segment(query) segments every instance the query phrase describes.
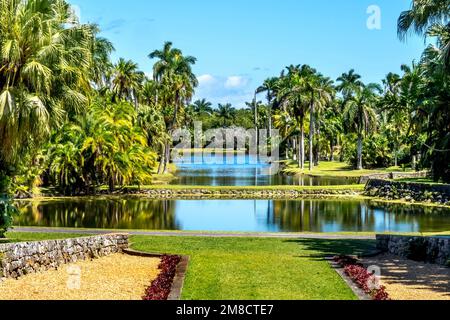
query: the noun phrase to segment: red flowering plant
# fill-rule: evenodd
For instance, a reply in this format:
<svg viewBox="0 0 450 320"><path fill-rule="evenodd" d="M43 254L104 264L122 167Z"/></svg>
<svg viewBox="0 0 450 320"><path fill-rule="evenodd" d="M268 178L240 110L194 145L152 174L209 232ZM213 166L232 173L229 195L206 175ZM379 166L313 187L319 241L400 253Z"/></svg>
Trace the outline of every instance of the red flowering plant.
<svg viewBox="0 0 450 320"><path fill-rule="evenodd" d="M371 296L375 300L390 300L389 294L387 292L385 287L379 285L378 280L375 274L371 273L360 263L358 263L356 259L346 256L339 256L334 259L336 263L341 264L344 268L344 272L347 276L351 278L353 282L367 294Z"/></svg>

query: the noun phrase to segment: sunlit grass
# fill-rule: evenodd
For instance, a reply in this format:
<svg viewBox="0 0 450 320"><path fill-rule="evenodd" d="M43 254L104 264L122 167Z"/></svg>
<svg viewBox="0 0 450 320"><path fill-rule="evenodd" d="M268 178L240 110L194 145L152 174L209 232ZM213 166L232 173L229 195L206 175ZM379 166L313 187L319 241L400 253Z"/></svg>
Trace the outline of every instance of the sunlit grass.
<svg viewBox="0 0 450 320"><path fill-rule="evenodd" d="M186 300L286 300L290 299L299 300L352 300L356 298L349 288L323 258L341 253L354 254L373 249L375 241L369 240L332 240L290 239L224 238L170 237L159 237L133 236L132 240L134 249L155 253L181 254L190 256L190 261L182 298Z"/></svg>
<svg viewBox="0 0 450 320"><path fill-rule="evenodd" d="M312 171L309 170L309 162L305 162L305 167L303 170L298 167L298 163L294 161L288 161L285 162L287 166L283 171L288 174L304 174L317 176L330 177L341 177L356 178L361 177L366 175L387 173L394 172L404 172L403 168L397 167L393 167L377 169L372 169L356 170L347 163L341 162L320 162L318 167L314 167ZM407 170L407 172L411 170Z"/></svg>

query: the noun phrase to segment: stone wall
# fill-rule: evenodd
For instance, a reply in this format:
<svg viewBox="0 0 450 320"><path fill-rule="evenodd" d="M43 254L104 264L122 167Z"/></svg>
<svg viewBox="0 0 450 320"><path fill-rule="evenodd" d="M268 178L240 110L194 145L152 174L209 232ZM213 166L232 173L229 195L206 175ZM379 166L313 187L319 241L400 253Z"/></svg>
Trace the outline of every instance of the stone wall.
<svg viewBox="0 0 450 320"><path fill-rule="evenodd" d="M450 205L450 185L433 185L417 183L390 181L374 179L366 183L365 191L365 195L375 197L384 198L388 200L403 200L411 202L431 202Z"/></svg>
<svg viewBox="0 0 450 320"><path fill-rule="evenodd" d="M84 260L96 258L120 252L128 247L128 234L110 234L90 237L60 240L52 240L37 242L18 243L6 244L0 244L0 278L17 278L26 274L45 271L51 269L55 269L64 264L74 263L80 260Z"/></svg>
<svg viewBox="0 0 450 320"><path fill-rule="evenodd" d="M450 254L450 237L419 237L390 235L377 235L377 249L395 255L413 260L439 264L449 266Z"/></svg>
<svg viewBox="0 0 450 320"><path fill-rule="evenodd" d="M301 198L306 196L311 197L323 197L335 195L346 195L353 196L361 193L354 190L348 190L344 189L340 190L336 189L305 189L301 190L289 189L269 189L265 190L237 189L217 189L188 188L184 189L165 189L143 190L137 193L141 195L145 195L150 198L163 199L213 199L217 198L224 199L294 199Z"/></svg>
<svg viewBox="0 0 450 320"><path fill-rule="evenodd" d="M359 181L360 184L365 184L370 180L376 179L381 180L386 180L405 179L426 178L430 175L428 171L420 171L418 172L409 173L405 172L393 172L389 173L377 174L362 176Z"/></svg>

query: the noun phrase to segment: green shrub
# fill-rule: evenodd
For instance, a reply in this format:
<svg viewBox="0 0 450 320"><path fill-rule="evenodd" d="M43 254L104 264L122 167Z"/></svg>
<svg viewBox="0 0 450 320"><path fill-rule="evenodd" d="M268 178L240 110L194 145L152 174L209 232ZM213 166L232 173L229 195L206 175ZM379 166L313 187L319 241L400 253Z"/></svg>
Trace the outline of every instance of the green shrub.
<svg viewBox="0 0 450 320"><path fill-rule="evenodd" d="M0 238L4 238L5 234L12 225L13 223L13 216L18 212L16 208L12 203L10 199L6 198L0 198Z"/></svg>

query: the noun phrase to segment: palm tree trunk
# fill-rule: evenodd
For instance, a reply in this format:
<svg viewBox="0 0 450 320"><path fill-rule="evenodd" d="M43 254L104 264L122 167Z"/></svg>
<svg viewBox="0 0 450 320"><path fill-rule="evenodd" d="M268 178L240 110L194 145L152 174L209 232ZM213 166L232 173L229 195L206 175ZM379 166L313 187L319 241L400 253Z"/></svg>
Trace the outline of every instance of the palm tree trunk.
<svg viewBox="0 0 450 320"><path fill-rule="evenodd" d="M163 174L164 165L165 159L165 146L164 144L161 148L161 157L158 169L158 174Z"/></svg>
<svg viewBox="0 0 450 320"><path fill-rule="evenodd" d="M166 174L168 173L168 164L170 160L170 146L169 142L166 142L165 151L165 156L164 160L163 173Z"/></svg>
<svg viewBox="0 0 450 320"><path fill-rule="evenodd" d="M299 157L300 167L302 169L304 169L305 157L305 140L304 119L301 119L300 145L299 147L300 153L300 159Z"/></svg>
<svg viewBox="0 0 450 320"><path fill-rule="evenodd" d="M332 139L334 138L330 139L330 161L333 162L334 160L334 139Z"/></svg>
<svg viewBox="0 0 450 320"><path fill-rule="evenodd" d="M313 154L314 136L314 125L315 121L314 116L314 103L311 103L310 110L310 123L309 142L309 170L312 171L314 164Z"/></svg>
<svg viewBox="0 0 450 320"><path fill-rule="evenodd" d="M269 102L269 116L268 114L269 118L269 139L272 138L272 105L270 101Z"/></svg>
<svg viewBox="0 0 450 320"><path fill-rule="evenodd" d="M357 170L363 170L362 153L362 147L363 142L362 135L360 132L358 135L357 158Z"/></svg>

